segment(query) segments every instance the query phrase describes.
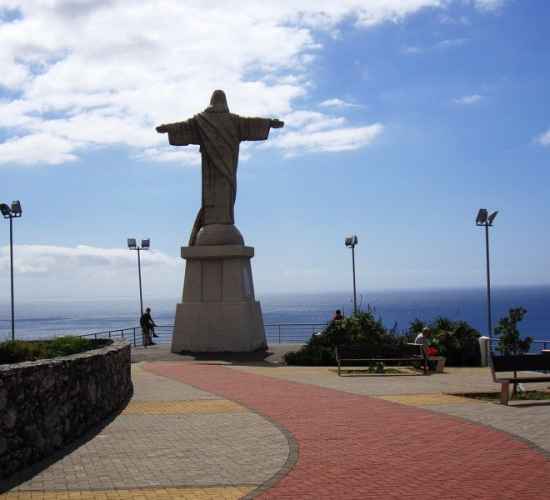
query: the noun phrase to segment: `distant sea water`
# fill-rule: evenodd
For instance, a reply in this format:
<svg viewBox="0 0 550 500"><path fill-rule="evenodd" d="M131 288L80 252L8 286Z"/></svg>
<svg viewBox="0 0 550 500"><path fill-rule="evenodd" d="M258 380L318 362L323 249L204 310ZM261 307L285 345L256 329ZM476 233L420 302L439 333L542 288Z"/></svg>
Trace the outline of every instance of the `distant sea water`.
<svg viewBox="0 0 550 500"><path fill-rule="evenodd" d="M69 301L16 302L16 337L21 338L44 338L59 335L88 333L137 326L139 304L137 299ZM465 320L483 334L487 334L486 303L486 293L484 289L432 289L422 290L366 291L358 294L358 303L364 310L369 304L382 319L386 327L396 326L398 331L404 331L415 318L430 321L440 316L447 317L453 320ZM329 321L337 308L343 310L345 315L350 315L353 307L350 293L321 293L317 294L266 294L259 296L266 325L284 323L323 323ZM494 288L492 292L493 298L493 326L513 307L524 307L528 312L520 327L520 332L540 340L550 340L550 286ZM148 299L145 304L151 306L156 324L169 325L173 323L177 297L173 301ZM0 341L11 337L10 309L9 303L0 303ZM304 337L310 336L304 331Z"/></svg>

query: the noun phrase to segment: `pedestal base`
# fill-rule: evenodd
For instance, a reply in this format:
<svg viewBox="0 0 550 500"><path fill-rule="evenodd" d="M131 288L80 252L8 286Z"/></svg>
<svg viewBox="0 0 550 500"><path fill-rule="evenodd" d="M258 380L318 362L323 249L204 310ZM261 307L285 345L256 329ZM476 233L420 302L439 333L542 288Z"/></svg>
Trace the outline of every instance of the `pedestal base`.
<svg viewBox="0 0 550 500"><path fill-rule="evenodd" d="M182 303L177 305L175 323L172 341L172 352L190 351L195 352L252 352L266 347L265 333L260 303L255 300L250 261L254 254L254 248L239 245L209 245L207 246L182 247L182 257L187 260Z"/></svg>
<svg viewBox="0 0 550 500"><path fill-rule="evenodd" d="M190 351L195 352L252 352L266 347L264 328L260 304L257 300L253 302L229 303L182 303L177 305L176 316L172 345L172 352Z"/></svg>

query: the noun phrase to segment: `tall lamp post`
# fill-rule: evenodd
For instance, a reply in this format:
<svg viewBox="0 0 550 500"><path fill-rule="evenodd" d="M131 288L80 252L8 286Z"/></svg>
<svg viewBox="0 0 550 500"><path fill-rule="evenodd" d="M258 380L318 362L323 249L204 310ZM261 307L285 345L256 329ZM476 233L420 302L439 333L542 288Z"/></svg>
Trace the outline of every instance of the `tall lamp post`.
<svg viewBox="0 0 550 500"><path fill-rule="evenodd" d="M351 248L352 252L352 260L353 282L353 291L354 311L354 315L357 314L356 286L355 265L355 254L354 249L358 242L358 239L356 235L346 237L345 242L346 247Z"/></svg>
<svg viewBox="0 0 550 500"><path fill-rule="evenodd" d="M127 238L128 248L131 250L137 250L138 264L139 290L140 300L140 305L141 317L143 314L143 301L142 288L141 267L140 252L143 250L150 250L150 239L141 240L141 247L137 245L136 239L132 238Z"/></svg>
<svg viewBox="0 0 550 500"><path fill-rule="evenodd" d="M486 267L487 289L487 308L488 330L488 336L492 341L492 327L491 296L490 273L489 235L489 227L491 227L498 213L498 211L489 214L487 209L479 209L476 219L476 225L478 226L485 227L486 258Z"/></svg>
<svg viewBox="0 0 550 500"><path fill-rule="evenodd" d="M18 218L22 216L22 209L20 201L18 200L12 202L11 207L3 203L0 204L0 212L5 219L9 219L10 223L10 266L11 288L11 319L12 341L15 341L15 327L14 304L14 283L13 260L13 219Z"/></svg>

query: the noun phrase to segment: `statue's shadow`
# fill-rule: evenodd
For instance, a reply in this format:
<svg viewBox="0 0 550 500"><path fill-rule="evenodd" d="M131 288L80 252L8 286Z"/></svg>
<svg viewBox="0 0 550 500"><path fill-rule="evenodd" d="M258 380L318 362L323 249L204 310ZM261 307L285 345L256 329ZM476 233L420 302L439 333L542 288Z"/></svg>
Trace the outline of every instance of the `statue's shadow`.
<svg viewBox="0 0 550 500"><path fill-rule="evenodd" d="M179 353L188 359L205 364L216 364L220 363L245 366L261 366L274 367L281 364L273 352L268 349L254 352L204 352L196 353L185 351Z"/></svg>

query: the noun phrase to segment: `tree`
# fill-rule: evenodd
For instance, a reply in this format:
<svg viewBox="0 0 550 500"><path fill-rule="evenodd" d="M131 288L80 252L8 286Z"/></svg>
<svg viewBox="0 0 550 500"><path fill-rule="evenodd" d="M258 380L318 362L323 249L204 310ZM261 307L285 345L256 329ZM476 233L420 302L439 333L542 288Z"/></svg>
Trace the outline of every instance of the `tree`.
<svg viewBox="0 0 550 500"><path fill-rule="evenodd" d="M526 353L530 350L533 338L528 336L522 339L519 331L517 325L523 318L527 312L525 308L520 307L510 309L507 317L502 318L495 329L495 333L499 338L497 350L504 355L516 355ZM513 383L513 394L517 394L517 383ZM517 373L514 369L514 378L517 378Z"/></svg>
<svg viewBox="0 0 550 500"><path fill-rule="evenodd" d="M519 331L517 325L523 318L528 311L522 307L510 309L507 317L502 318L495 329L495 333L499 338L497 349L500 352L505 355L515 355L529 352L533 339L528 336L522 339Z"/></svg>

